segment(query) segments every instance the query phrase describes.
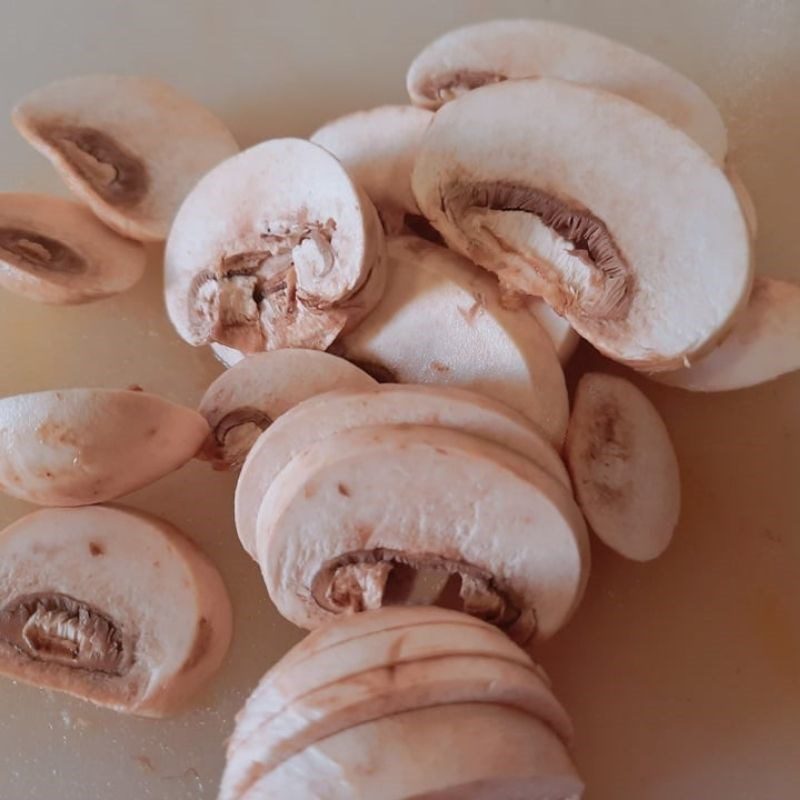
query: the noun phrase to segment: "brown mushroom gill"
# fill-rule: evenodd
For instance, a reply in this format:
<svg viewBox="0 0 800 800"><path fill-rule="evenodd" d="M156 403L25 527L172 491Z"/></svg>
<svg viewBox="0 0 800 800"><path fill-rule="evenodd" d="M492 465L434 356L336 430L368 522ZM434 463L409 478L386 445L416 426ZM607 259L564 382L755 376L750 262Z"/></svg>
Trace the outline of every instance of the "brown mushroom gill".
<svg viewBox="0 0 800 800"><path fill-rule="evenodd" d="M507 76L488 70L458 70L456 71L440 73L428 79L420 89L420 93L425 97L433 101L446 102L455 99L461 95L488 84L497 83L507 80Z"/></svg>
<svg viewBox="0 0 800 800"><path fill-rule="evenodd" d="M69 275L76 275L84 273L88 267L84 258L60 241L33 231L12 227L0 227L0 254L6 253L8 258L18 267L33 272L47 271Z"/></svg>

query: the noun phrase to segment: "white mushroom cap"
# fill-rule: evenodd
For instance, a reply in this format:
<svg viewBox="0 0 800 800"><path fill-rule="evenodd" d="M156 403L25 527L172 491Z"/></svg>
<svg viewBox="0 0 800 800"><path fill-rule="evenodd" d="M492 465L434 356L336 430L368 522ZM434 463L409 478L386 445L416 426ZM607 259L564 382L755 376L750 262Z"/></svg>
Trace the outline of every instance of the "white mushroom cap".
<svg viewBox="0 0 800 800"><path fill-rule="evenodd" d="M144 272L146 260L144 249L138 244L116 235L80 204L54 196L31 194L0 193L0 286L35 301L59 304L74 304L94 301L129 289L139 281Z"/></svg>
<svg viewBox="0 0 800 800"><path fill-rule="evenodd" d="M484 22L454 30L438 38L417 56L408 71L407 88L413 103L432 109L466 92L489 83L524 78L557 78L598 88L627 98L645 107L687 133L718 162L722 163L727 150L727 132L719 111L705 92L676 70L639 51L594 33L551 21L518 19Z"/></svg>
<svg viewBox="0 0 800 800"><path fill-rule="evenodd" d="M498 275L502 284L516 291L544 297L580 334L608 356L638 368L654 371L673 369L708 350L722 337L748 298L751 280L750 240L739 203L723 171L685 135L645 109L621 97L564 81L541 79L501 83L475 90L441 108L427 132L413 174L413 187L421 208L451 247Z"/></svg>
<svg viewBox="0 0 800 800"><path fill-rule="evenodd" d="M213 166L238 151L238 146L229 130L216 116L190 98L154 78L117 75L90 75L59 80L29 94L16 106L11 117L20 133L51 162L70 188L105 224L123 235L144 241L164 241L177 208L198 179Z"/></svg>
<svg viewBox="0 0 800 800"><path fill-rule="evenodd" d="M45 688L59 690L120 711L148 716L161 716L179 708L219 668L230 643L232 623L230 602L219 573L194 544L168 523L147 515L118 508L98 506L80 509L48 509L31 513L0 533L0 673Z"/></svg>
<svg viewBox="0 0 800 800"><path fill-rule="evenodd" d="M196 411L174 404L155 395L132 390L84 389L61 389L0 399L0 490L29 502L51 506L72 506L104 502L141 488L183 465L195 455L210 431L205 419Z"/></svg>

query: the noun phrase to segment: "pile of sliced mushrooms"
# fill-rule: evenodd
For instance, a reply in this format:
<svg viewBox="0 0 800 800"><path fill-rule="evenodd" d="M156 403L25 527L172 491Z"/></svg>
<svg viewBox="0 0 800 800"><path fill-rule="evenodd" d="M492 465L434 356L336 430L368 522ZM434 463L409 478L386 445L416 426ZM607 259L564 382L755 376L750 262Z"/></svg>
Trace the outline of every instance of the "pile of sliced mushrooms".
<svg viewBox="0 0 800 800"><path fill-rule="evenodd" d="M564 627L580 603L590 573L589 529L620 555L642 562L659 556L669 545L681 511L678 463L663 421L644 393L626 378L594 372L581 376L570 405L563 369L581 337L609 358L667 385L704 393L751 386L800 368L800 286L753 274L754 206L730 162L725 124L707 94L669 66L597 35L546 21L487 22L447 33L423 50L407 72L410 105L381 107L332 120L309 138L270 140L241 152L223 121L157 79L103 75L65 79L24 97L12 114L19 132L50 161L77 198L0 194L0 287L34 301L67 304L98 300L133 287L146 269L143 243L165 241L165 307L177 333L192 346L209 346L228 369L209 387L197 412L140 390L64 389L0 399L0 490L42 507L0 533L0 673L128 713L156 716L177 711L220 667L232 636L232 609L220 574L190 539L165 521L108 503L200 457L217 470L239 470L234 516L241 545L260 567L269 596L283 617L312 632L268 672L236 719L220 799L579 798L584 788L569 757L570 720L527 650ZM144 595L162 598L157 610L134 605Z"/></svg>

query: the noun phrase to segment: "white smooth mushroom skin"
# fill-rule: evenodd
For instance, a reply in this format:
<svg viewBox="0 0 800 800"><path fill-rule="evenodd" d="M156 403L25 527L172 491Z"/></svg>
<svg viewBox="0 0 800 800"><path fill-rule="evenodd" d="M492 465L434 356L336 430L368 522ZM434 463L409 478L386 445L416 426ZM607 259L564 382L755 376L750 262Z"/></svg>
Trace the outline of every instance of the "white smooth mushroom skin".
<svg viewBox="0 0 800 800"><path fill-rule="evenodd" d="M702 147L720 164L724 160L727 149L727 131L719 111L705 92L676 70L639 51L594 33L551 21L518 19L483 22L446 33L429 45L416 57L407 74L407 88L413 103L428 108L435 108L471 90L490 83L527 78L555 78L595 87L624 97L646 108L682 130Z"/></svg>
<svg viewBox="0 0 800 800"><path fill-rule="evenodd" d="M768 278L756 277L747 308L737 317L734 327L725 339L712 351L689 366L675 371L651 376L658 382L692 391L710 392L734 390L763 383L800 369L800 286L794 283Z"/></svg>
<svg viewBox="0 0 800 800"><path fill-rule="evenodd" d="M128 290L138 282L144 273L146 258L144 249L138 244L115 234L80 204L54 196L35 194L0 193L0 286L31 300L55 304L76 304L94 301Z"/></svg>
<svg viewBox="0 0 800 800"><path fill-rule="evenodd" d="M61 691L119 711L146 716L162 716L178 710L218 670L231 640L232 614L229 598L218 571L194 544L168 523L141 513L112 507L95 506L81 509L46 509L31 513L0 533L0 674L41 687Z"/></svg>
<svg viewBox="0 0 800 800"><path fill-rule="evenodd" d="M641 370L658 371L674 369L710 350L723 337L748 298L752 278L750 240L739 202L724 172L689 138L656 115L622 97L564 81L543 79L504 82L477 89L442 107L426 133L413 174L413 187L421 208L451 248L497 274L501 283L510 290L541 296L585 338L607 356Z"/></svg>
<svg viewBox="0 0 800 800"><path fill-rule="evenodd" d="M654 406L638 388L624 378L598 373L587 373L580 379L576 392L565 453L574 484L576 497L590 527L606 545L627 558L639 561L651 560L661 555L670 543L680 515L680 476L677 458L664 422Z"/></svg>
<svg viewBox="0 0 800 800"><path fill-rule="evenodd" d="M740 204L751 238L755 240L758 234L758 218L755 203L749 191L743 181L738 171L731 163L726 163L726 173L728 178Z"/></svg>
<svg viewBox="0 0 800 800"><path fill-rule="evenodd" d="M325 352L297 349L289 349L252 355L217 378L209 387L200 403L199 412L206 418L211 431L200 454L201 458L211 461L215 469L223 470L240 467L258 436L281 415L302 401L319 394L337 389L359 389L372 387L377 382L365 372L349 362Z"/></svg>
<svg viewBox="0 0 800 800"><path fill-rule="evenodd" d="M378 302L385 279L385 252L381 225L374 207L333 156L319 146L295 138L266 141L220 164L199 181L179 210L167 243L165 256L166 306L177 332L193 346L216 342L247 353L291 347L325 350L341 332L355 325Z"/></svg>
<svg viewBox="0 0 800 800"><path fill-rule="evenodd" d="M303 402L285 414L258 438L244 464L236 487L235 512L237 531L244 549L256 559L256 527L259 510L269 487L285 466L308 447L334 434L359 427L389 425L433 425L463 431L507 447L536 463L567 490L571 491L570 479L560 456L533 423L498 401L456 387L397 385L385 384L368 390L331 392Z"/></svg>
<svg viewBox="0 0 800 800"><path fill-rule="evenodd" d="M62 389L0 398L0 490L29 502L49 506L76 506L103 502L134 491L177 469L195 456L209 432L208 424L199 413L151 394L133 390L86 389Z"/></svg>
<svg viewBox="0 0 800 800"><path fill-rule="evenodd" d="M211 342L209 346L215 358L227 368L231 368L246 358L244 354L237 350L215 342Z"/></svg>
<svg viewBox="0 0 800 800"><path fill-rule="evenodd" d="M11 117L19 132L51 162L72 191L107 225L124 236L143 241L164 241L179 205L202 174L240 149L225 123L195 101L158 80L144 77L105 74L74 77L57 81L28 94L15 108Z"/></svg>

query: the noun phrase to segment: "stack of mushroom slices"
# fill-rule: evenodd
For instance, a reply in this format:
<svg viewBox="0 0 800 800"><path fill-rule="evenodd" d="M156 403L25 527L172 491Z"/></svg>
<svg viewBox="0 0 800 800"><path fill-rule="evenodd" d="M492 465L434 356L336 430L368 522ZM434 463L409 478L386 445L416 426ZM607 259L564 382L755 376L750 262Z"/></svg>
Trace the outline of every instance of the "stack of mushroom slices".
<svg viewBox="0 0 800 800"><path fill-rule="evenodd" d="M396 800L412 797L470 797L563 800L580 797L583 788L566 750L571 738L571 722L551 691L548 679L526 654L493 627L457 612L433 608L393 608L340 618L313 632L266 674L237 717L237 724L228 746L228 759L219 800L322 797L333 800L367 797Z"/></svg>

